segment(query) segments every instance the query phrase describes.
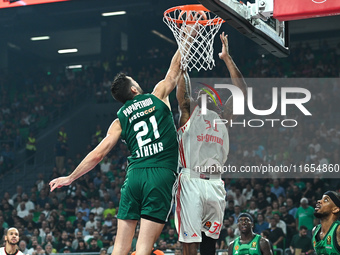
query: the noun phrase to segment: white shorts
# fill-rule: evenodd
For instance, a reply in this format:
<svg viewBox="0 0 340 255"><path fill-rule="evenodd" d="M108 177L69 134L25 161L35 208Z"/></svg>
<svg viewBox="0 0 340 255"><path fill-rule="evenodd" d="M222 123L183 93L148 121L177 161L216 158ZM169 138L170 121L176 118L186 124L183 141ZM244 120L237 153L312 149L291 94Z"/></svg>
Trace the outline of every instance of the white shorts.
<svg viewBox="0 0 340 255"><path fill-rule="evenodd" d="M226 204L225 198L226 194L224 183L219 176L211 178L208 180L190 176L190 170L183 169L187 171L182 172L179 176L175 202L176 202L175 224L179 237L179 241L186 243L201 242L202 240L201 232L214 239L218 239L223 221L224 212Z"/></svg>

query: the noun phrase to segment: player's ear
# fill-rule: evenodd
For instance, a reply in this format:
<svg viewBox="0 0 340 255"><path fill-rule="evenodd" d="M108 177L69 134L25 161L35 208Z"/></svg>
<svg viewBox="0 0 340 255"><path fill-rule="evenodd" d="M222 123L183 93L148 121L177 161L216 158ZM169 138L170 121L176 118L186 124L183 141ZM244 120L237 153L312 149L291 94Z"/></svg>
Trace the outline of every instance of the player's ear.
<svg viewBox="0 0 340 255"><path fill-rule="evenodd" d="M136 87L135 86L131 86L130 89L132 93L136 94L138 91Z"/></svg>
<svg viewBox="0 0 340 255"><path fill-rule="evenodd" d="M340 212L340 208L339 207L335 207L332 212L334 214L338 214Z"/></svg>

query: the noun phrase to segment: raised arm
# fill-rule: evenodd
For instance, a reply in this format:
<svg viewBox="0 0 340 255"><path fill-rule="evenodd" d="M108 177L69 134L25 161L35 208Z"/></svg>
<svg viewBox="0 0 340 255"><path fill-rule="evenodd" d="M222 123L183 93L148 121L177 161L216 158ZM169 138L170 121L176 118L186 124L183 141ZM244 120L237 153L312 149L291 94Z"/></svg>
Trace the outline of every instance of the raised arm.
<svg viewBox="0 0 340 255"><path fill-rule="evenodd" d="M90 152L69 176L61 177L54 179L49 183L51 192L55 189L64 186L70 185L73 181L77 179L91 170L105 157L116 144L119 139L122 130L120 123L118 119L114 120L109 128L106 136L97 147Z"/></svg>
<svg viewBox="0 0 340 255"><path fill-rule="evenodd" d="M181 75L178 83L176 95L179 106L180 118L179 122L180 126L182 126L186 123L190 116L190 115L191 87L190 78L187 72L186 71L181 73L183 74Z"/></svg>
<svg viewBox="0 0 340 255"><path fill-rule="evenodd" d="M180 63L181 57L179 50L177 50L173 57L168 71L164 79L157 84L154 89L152 93L153 94L157 97L165 102L169 107L170 109L170 102L169 104L168 96L171 92L176 86L183 70L180 69L181 65Z"/></svg>
<svg viewBox="0 0 340 255"><path fill-rule="evenodd" d="M242 75L229 53L228 40L228 35L225 35L224 32L220 35L220 37L222 44L222 50L220 54L219 52L219 58L223 60L225 63L227 67L231 77L233 85L234 85L240 89L243 93L246 98L247 92L247 86ZM223 108L223 110L224 110L222 115L223 119L227 119L229 124L230 119L235 119L235 116L233 114L233 97L231 96L226 102Z"/></svg>

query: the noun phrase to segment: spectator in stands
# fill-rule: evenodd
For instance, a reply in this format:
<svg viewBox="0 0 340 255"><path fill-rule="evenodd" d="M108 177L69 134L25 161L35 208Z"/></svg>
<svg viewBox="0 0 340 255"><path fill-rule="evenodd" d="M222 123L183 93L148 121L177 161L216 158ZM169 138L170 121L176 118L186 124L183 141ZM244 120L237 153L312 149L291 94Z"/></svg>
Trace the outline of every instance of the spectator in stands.
<svg viewBox="0 0 340 255"><path fill-rule="evenodd" d="M75 236L75 226L74 228L71 222L72 221L66 221L66 224L65 231L68 233L69 237L74 238Z"/></svg>
<svg viewBox="0 0 340 255"><path fill-rule="evenodd" d="M74 251L78 253L85 252L89 252L89 251L84 240L79 240L78 242L78 246L76 250Z"/></svg>
<svg viewBox="0 0 340 255"><path fill-rule="evenodd" d="M37 197L36 206L37 206L36 209L41 212L42 212L45 207L45 204L48 203L50 204L51 202L51 200L47 195L46 189L42 189L40 192L38 199Z"/></svg>
<svg viewBox="0 0 340 255"><path fill-rule="evenodd" d="M114 246L114 244L116 236L114 234L111 241L110 240L110 245L107 251L108 254L111 254L113 250Z"/></svg>
<svg viewBox="0 0 340 255"><path fill-rule="evenodd" d="M76 211L77 213L80 212L82 213L82 218L86 223L89 219L90 210L89 208L86 200L83 200L81 203L81 208L77 207Z"/></svg>
<svg viewBox="0 0 340 255"><path fill-rule="evenodd" d="M234 222L232 223L237 224L237 220L241 212L241 207L239 206L235 206L234 209L234 214L231 216L234 218Z"/></svg>
<svg viewBox="0 0 340 255"><path fill-rule="evenodd" d="M35 210L35 206L33 202L29 200L28 195L24 193L23 195L22 193L22 200L25 204L25 206L30 213L34 211Z"/></svg>
<svg viewBox="0 0 340 255"><path fill-rule="evenodd" d="M241 210L245 209L245 208L247 201L246 197L241 193L241 189L240 187L236 187L235 190L235 197L234 197L240 207Z"/></svg>
<svg viewBox="0 0 340 255"><path fill-rule="evenodd" d="M103 242L103 247L104 247L108 248L110 245L111 239L112 241L113 234L109 232L109 230L108 226L104 224L102 227L102 230L100 234L102 242Z"/></svg>
<svg viewBox="0 0 340 255"><path fill-rule="evenodd" d="M114 207L114 203L111 201L109 201L108 204L108 208L104 210L103 215L105 219L107 215L110 214L112 215L110 216L115 216L116 214L116 209Z"/></svg>
<svg viewBox="0 0 340 255"><path fill-rule="evenodd" d="M286 236L287 232L287 229L286 224L282 219L281 221L280 214L278 213L274 213L273 216L276 221L277 224L275 225L279 228L281 228L285 236ZM269 223L269 228L271 228L271 223Z"/></svg>
<svg viewBox="0 0 340 255"><path fill-rule="evenodd" d="M229 227L227 230L228 231L228 235L225 237L225 241L223 242L225 242L224 249L228 249L230 243L233 241L238 237L239 237L238 233L236 236L235 231L234 229ZM222 246L222 243L221 244Z"/></svg>
<svg viewBox="0 0 340 255"><path fill-rule="evenodd" d="M85 225L85 229L88 231L91 228L95 229L96 227L95 214L91 212L89 215L89 221L87 221Z"/></svg>
<svg viewBox="0 0 340 255"><path fill-rule="evenodd" d="M45 245L45 253L46 255L55 254L57 252L56 249L53 248L52 244L49 243Z"/></svg>
<svg viewBox="0 0 340 255"><path fill-rule="evenodd" d="M22 240L19 242L19 250L24 254L28 254L27 244L26 241Z"/></svg>
<svg viewBox="0 0 340 255"><path fill-rule="evenodd" d="M258 214L257 217L257 223L255 225L254 232L258 234L261 234L263 230L265 230L269 228L269 223L266 221L264 221L264 217L263 214Z"/></svg>
<svg viewBox="0 0 340 255"><path fill-rule="evenodd" d="M66 213L66 217L74 216L75 215L76 203L72 197L72 195L71 197L70 195L66 197L65 207L64 210Z"/></svg>
<svg viewBox="0 0 340 255"><path fill-rule="evenodd" d="M269 184L268 183L265 187L265 191L264 195L266 200L268 203L269 204L271 204L278 199L276 195L272 192L271 193L271 188Z"/></svg>
<svg viewBox="0 0 340 255"><path fill-rule="evenodd" d="M168 230L168 234L166 238L165 239L165 240L167 244L167 249L174 250L175 244L177 243L178 237L179 236L175 235L175 229L173 228L171 228Z"/></svg>
<svg viewBox="0 0 340 255"><path fill-rule="evenodd" d="M80 241L83 240L83 236L84 237L81 231L77 231L79 232L76 232L76 236L72 242L72 246L71 244L73 250L77 250L78 246Z"/></svg>
<svg viewBox="0 0 340 255"><path fill-rule="evenodd" d="M86 229L82 226L83 225L79 223L76 229L75 228L75 233L80 232L81 232L85 240L85 236L89 235L89 230L92 230L93 232L93 228L87 229Z"/></svg>
<svg viewBox="0 0 340 255"><path fill-rule="evenodd" d="M62 252L62 251L67 245L68 237L69 239L67 232L65 231L63 231L59 240L58 241L57 247L56 248L58 252Z"/></svg>
<svg viewBox="0 0 340 255"><path fill-rule="evenodd" d="M109 160L108 156L106 156L100 164L100 167L101 173L105 174L109 172L112 164L111 163Z"/></svg>
<svg viewBox="0 0 340 255"><path fill-rule="evenodd" d="M284 198L285 196L285 191L283 187L281 187L278 179L274 179L273 182L273 186L271 188L271 192L275 194L277 199L282 195Z"/></svg>
<svg viewBox="0 0 340 255"><path fill-rule="evenodd" d="M29 212L25 205L25 202L21 202L18 207L19 207L19 210L17 212L17 216L23 219L28 216Z"/></svg>
<svg viewBox="0 0 340 255"><path fill-rule="evenodd" d="M85 227L86 222L83 218L83 216L82 212L80 212L78 211L76 215L77 215L77 216L76 220L74 220L72 225L75 227L79 226L78 225L78 223L79 223Z"/></svg>
<svg viewBox="0 0 340 255"><path fill-rule="evenodd" d="M292 255L302 254L306 254L313 253L314 250L312 244L312 240L307 235L307 227L306 227L302 225L299 229L299 233L293 236L291 243L289 247L290 251Z"/></svg>
<svg viewBox="0 0 340 255"><path fill-rule="evenodd" d="M95 217L93 218L97 221L101 221L104 210L100 205L100 200L97 198L96 198L94 203L94 207L91 209L91 213L94 213Z"/></svg>
<svg viewBox="0 0 340 255"><path fill-rule="evenodd" d="M56 144L55 145L55 162L58 172L61 173L65 163L65 159L68 149L68 144L65 142L63 142L64 138L62 136L58 136L58 139Z"/></svg>
<svg viewBox="0 0 340 255"><path fill-rule="evenodd" d="M275 249L277 248L284 249L283 244L284 246L284 241L283 243L284 237L285 237L283 232L282 229L277 227L277 222L275 218L273 216L270 220L271 227L267 229L270 233L268 239L272 242L274 250Z"/></svg>
<svg viewBox="0 0 340 255"><path fill-rule="evenodd" d="M286 247L289 246L292 237L296 232L296 225L295 218L287 212L287 209L284 205L280 207L280 211L282 220L286 223L287 232L286 237Z"/></svg>
<svg viewBox="0 0 340 255"><path fill-rule="evenodd" d="M298 206L302 197L302 194L298 186L296 185L294 185L293 188L293 193L288 197L291 198L293 201L293 203L295 207L299 207Z"/></svg>
<svg viewBox="0 0 340 255"><path fill-rule="evenodd" d="M235 211L234 210L234 201L232 200L230 201L228 201L225 211L224 215L224 219L228 218L233 215Z"/></svg>
<svg viewBox="0 0 340 255"><path fill-rule="evenodd" d="M300 202L300 206L298 209L296 213L296 227L298 231L302 225L303 226L307 227L307 233L308 237L311 237L312 235L312 230L314 226L314 218L315 220L314 213L314 209L313 207L308 205L308 199L306 198L302 198Z"/></svg>
<svg viewBox="0 0 340 255"><path fill-rule="evenodd" d="M33 237L31 238L32 244L30 249L28 249L28 253L26 254L32 255L33 253L36 249L39 244L38 243L37 239Z"/></svg>
<svg viewBox="0 0 340 255"><path fill-rule="evenodd" d="M288 213L294 217L295 219L297 209L298 208L294 206L294 203L292 199L291 198L287 198L286 200L287 208Z"/></svg>
<svg viewBox="0 0 340 255"><path fill-rule="evenodd" d="M253 216L253 217L257 217L259 210L256 206L256 202L254 201L250 201L248 209L245 211L247 212Z"/></svg>
<svg viewBox="0 0 340 255"><path fill-rule="evenodd" d="M247 187L242 190L242 194L245 196L247 201L251 200L253 195L253 191L252 187L250 183L247 183L246 186Z"/></svg>
<svg viewBox="0 0 340 255"><path fill-rule="evenodd" d="M35 161L36 145L36 139L31 131L27 139L26 146L26 159L28 159L27 162L29 165L33 165Z"/></svg>
<svg viewBox="0 0 340 255"><path fill-rule="evenodd" d="M92 253L99 252L101 248L99 246L98 248L97 241L98 240L96 240L93 238L92 237L88 251L89 252L94 252Z"/></svg>
<svg viewBox="0 0 340 255"><path fill-rule="evenodd" d="M259 213L264 213L266 210L268 205L268 201L265 199L264 194L263 192L259 192L258 194L258 198L257 203L259 209Z"/></svg>

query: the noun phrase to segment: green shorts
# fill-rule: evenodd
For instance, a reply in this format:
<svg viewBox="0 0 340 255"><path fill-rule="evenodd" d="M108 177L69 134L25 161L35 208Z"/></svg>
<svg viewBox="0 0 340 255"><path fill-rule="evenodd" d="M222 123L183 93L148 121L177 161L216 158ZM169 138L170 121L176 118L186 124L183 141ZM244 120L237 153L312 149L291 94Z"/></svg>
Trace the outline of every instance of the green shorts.
<svg viewBox="0 0 340 255"><path fill-rule="evenodd" d="M161 223L166 222L169 213L171 209L172 201L172 191L176 176L174 172L167 168L136 168L128 171L123 185L121 189L121 196L117 218L127 220L138 220L142 217Z"/></svg>

